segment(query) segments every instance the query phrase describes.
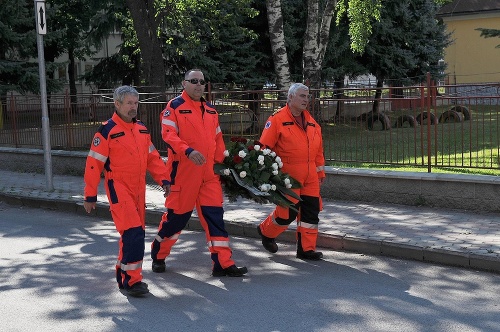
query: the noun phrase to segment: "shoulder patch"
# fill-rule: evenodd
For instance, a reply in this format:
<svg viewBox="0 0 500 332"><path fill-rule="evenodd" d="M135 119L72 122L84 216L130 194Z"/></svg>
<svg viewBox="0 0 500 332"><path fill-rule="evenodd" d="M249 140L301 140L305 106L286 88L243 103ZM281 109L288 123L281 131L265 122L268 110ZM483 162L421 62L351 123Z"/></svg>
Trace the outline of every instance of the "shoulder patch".
<svg viewBox="0 0 500 332"><path fill-rule="evenodd" d="M112 119L109 119L109 120L105 122L101 125L100 126L97 131L106 139L108 138L109 133L116 124Z"/></svg>
<svg viewBox="0 0 500 332"><path fill-rule="evenodd" d="M100 146L101 141L99 137L95 137L93 140L93 144L96 148L99 144Z"/></svg>
<svg viewBox="0 0 500 332"><path fill-rule="evenodd" d="M170 110L166 110L163 112L163 116L165 117L169 117L170 115Z"/></svg>
<svg viewBox="0 0 500 332"><path fill-rule="evenodd" d="M271 121L268 120L265 125L265 129L269 129L270 128L272 124Z"/></svg>

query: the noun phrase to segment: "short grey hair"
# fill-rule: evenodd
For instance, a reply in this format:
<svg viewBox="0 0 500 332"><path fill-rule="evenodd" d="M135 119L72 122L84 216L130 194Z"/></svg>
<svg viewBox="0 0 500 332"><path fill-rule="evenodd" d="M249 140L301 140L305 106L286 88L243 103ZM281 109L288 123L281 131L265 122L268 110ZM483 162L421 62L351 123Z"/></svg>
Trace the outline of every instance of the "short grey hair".
<svg viewBox="0 0 500 332"><path fill-rule="evenodd" d="M291 98L291 96L295 96L297 91L302 89L305 90L309 91L309 87L301 83L293 83L290 87L288 91L287 102L289 102Z"/></svg>
<svg viewBox="0 0 500 332"><path fill-rule="evenodd" d="M113 96L113 100L122 103L126 95L131 95L136 97L139 98L139 94L137 90L134 88L130 86L120 86L114 90Z"/></svg>

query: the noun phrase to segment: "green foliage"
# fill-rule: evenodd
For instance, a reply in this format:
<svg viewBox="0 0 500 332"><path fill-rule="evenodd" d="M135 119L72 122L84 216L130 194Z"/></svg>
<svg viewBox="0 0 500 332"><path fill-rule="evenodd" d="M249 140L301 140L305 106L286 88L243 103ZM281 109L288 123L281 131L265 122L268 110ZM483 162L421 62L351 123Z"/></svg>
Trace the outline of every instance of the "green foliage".
<svg viewBox="0 0 500 332"><path fill-rule="evenodd" d="M438 9L433 0L409 0L404 2L397 0L385 0L381 9L381 20L372 24L373 32L369 39L369 43L366 45L364 54L357 59L379 80L399 80L390 83L397 84L406 84L424 81L425 73L429 71L434 78L439 78L443 68L438 66L438 62L444 55L444 49L450 42L450 36L445 31L444 25L435 18Z"/></svg>
<svg viewBox="0 0 500 332"><path fill-rule="evenodd" d="M490 29L482 28L478 28L474 30L477 30L481 32L480 36L484 37L485 38L500 37L500 30L498 29ZM500 44L496 46L496 48L500 48Z"/></svg>
<svg viewBox="0 0 500 332"><path fill-rule="evenodd" d="M338 2L337 25L339 25L343 16L346 15L349 19L349 35L351 39L351 49L355 52L361 54L367 44L372 33L372 24L373 20L379 21L382 14L380 14L382 6L381 0L348 0L342 1L342 0Z"/></svg>

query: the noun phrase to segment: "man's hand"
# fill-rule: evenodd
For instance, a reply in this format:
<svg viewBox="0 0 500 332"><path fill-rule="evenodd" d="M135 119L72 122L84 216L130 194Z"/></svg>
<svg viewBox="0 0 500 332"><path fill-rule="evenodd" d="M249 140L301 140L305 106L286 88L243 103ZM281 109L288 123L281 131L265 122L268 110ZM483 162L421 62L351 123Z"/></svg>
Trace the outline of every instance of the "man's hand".
<svg viewBox="0 0 500 332"><path fill-rule="evenodd" d="M88 202L84 201L84 209L85 209L87 213L89 213L93 210L94 210L96 206L96 202Z"/></svg>
<svg viewBox="0 0 500 332"><path fill-rule="evenodd" d="M166 198L170 193L170 185L166 184L168 185L163 185L162 187L164 191L164 197Z"/></svg>
<svg viewBox="0 0 500 332"><path fill-rule="evenodd" d="M206 163L206 160L204 156L199 151L195 150L194 150L189 154L188 158L196 165L202 165Z"/></svg>

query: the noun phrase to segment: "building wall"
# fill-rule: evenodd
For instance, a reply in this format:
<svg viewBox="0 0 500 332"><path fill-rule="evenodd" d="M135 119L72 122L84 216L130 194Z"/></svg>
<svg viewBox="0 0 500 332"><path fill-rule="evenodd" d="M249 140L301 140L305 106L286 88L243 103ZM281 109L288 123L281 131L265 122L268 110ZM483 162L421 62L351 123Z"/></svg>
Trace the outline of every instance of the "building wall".
<svg viewBox="0 0 500 332"><path fill-rule="evenodd" d="M500 68L498 64L500 61L500 48L495 47L500 44L500 38L488 38L480 37L481 32L474 29L483 28L500 29L500 13L491 13L487 14L477 14L447 17L442 18L447 27L447 31L452 33L452 37L453 43L445 51L445 60L447 67L446 71L450 78L450 84L494 82L500 82Z"/></svg>

